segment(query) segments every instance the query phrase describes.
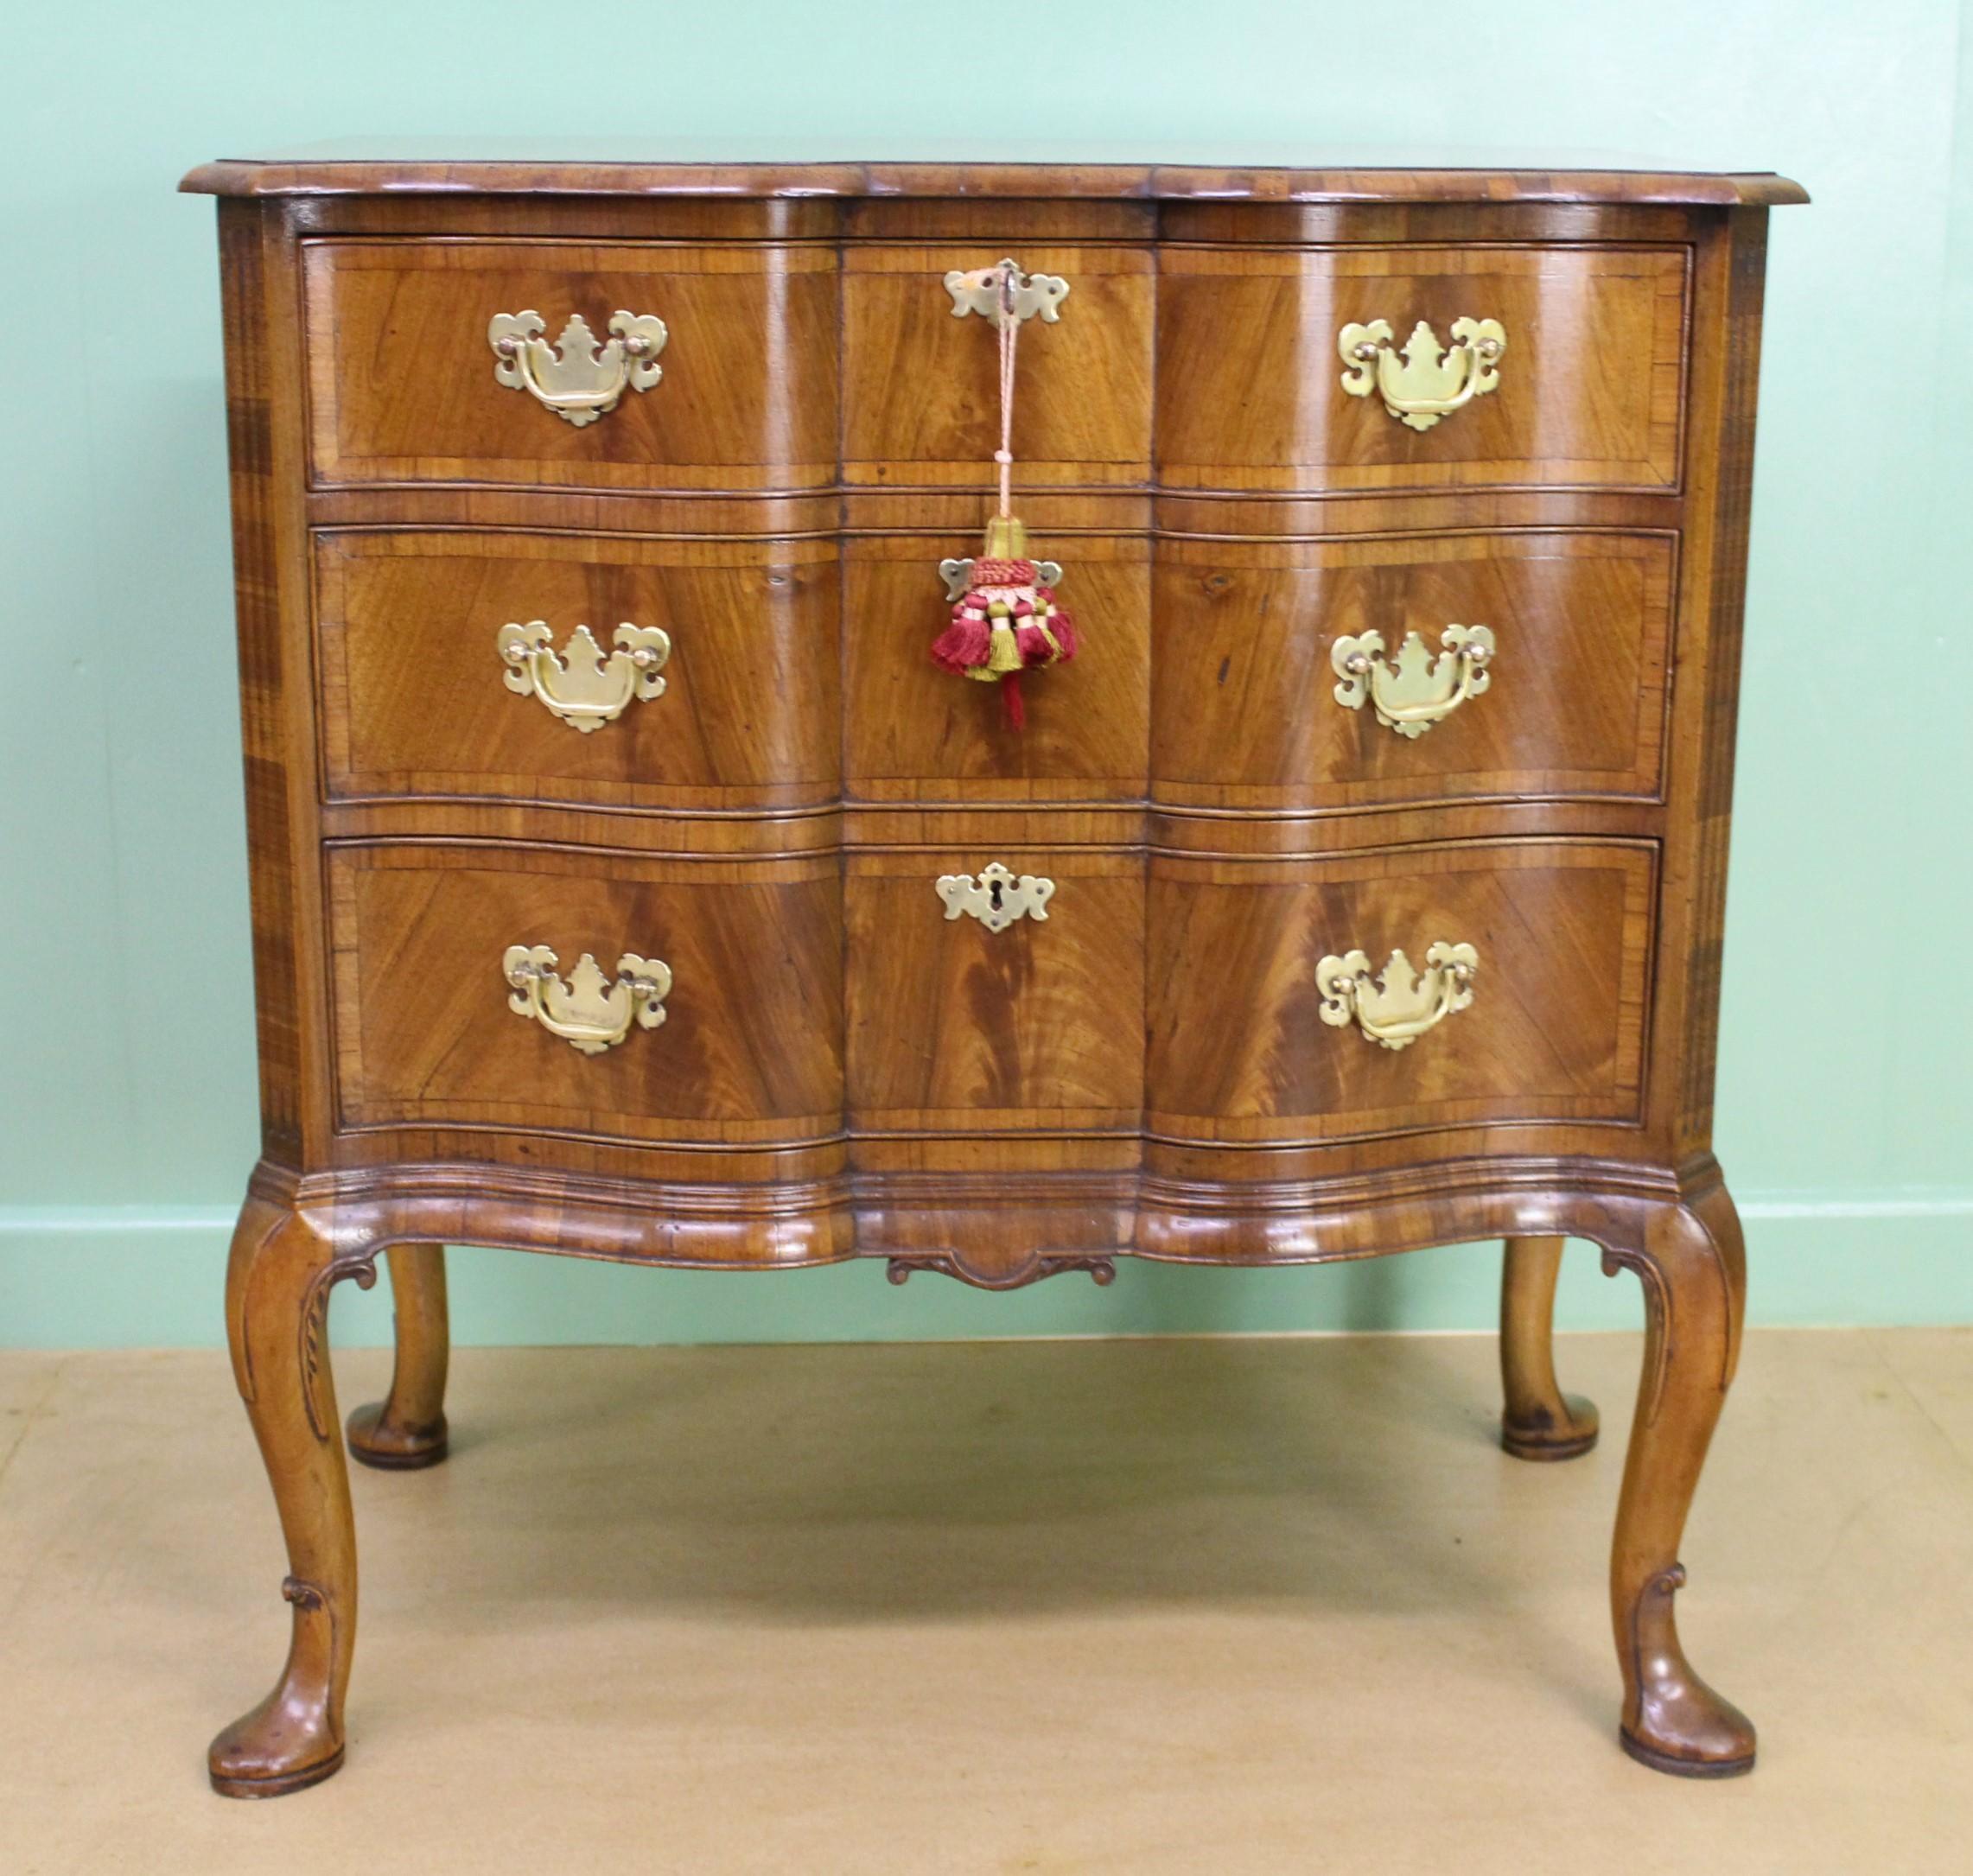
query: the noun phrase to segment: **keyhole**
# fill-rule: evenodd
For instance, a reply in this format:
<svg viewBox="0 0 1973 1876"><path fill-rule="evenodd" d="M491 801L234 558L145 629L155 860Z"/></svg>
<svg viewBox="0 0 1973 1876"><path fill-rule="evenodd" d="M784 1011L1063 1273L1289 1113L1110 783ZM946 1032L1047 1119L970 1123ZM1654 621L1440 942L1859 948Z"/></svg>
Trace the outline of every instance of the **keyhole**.
<svg viewBox="0 0 1973 1876"><path fill-rule="evenodd" d="M997 879L990 883L990 893L991 908L996 912L1002 910L1002 884Z"/></svg>

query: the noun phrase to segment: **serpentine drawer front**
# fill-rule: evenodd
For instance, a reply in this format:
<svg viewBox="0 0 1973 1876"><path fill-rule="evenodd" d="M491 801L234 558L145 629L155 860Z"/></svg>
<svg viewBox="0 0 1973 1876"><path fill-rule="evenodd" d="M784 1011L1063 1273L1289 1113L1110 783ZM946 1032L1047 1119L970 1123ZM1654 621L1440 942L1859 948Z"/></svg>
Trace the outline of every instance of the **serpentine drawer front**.
<svg viewBox="0 0 1973 1876"><path fill-rule="evenodd" d="M978 709L925 654L913 628L945 595L920 532L851 537L843 544L843 740L846 790L852 799L873 803L1142 802L1149 762L1151 658L1150 547L1142 536L1080 534L1074 537L1072 580L1079 613L1102 620L1106 654L1060 666L1032 689L1026 728L1017 738L1008 735L996 712Z"/></svg>
<svg viewBox="0 0 1973 1876"><path fill-rule="evenodd" d="M322 484L423 481L683 489L816 486L834 479L834 257L814 249L395 238L309 242L304 255L314 473ZM642 351L627 358L612 321L650 328L627 335ZM583 423L573 425L549 403L558 392ZM535 314L539 336L531 346L518 321Z"/></svg>
<svg viewBox="0 0 1973 1876"><path fill-rule="evenodd" d="M926 318L926 284L1000 258L971 241L964 245L851 246L843 250L842 293L843 346L843 478L851 485L957 487L973 491L998 442L995 350L968 318ZM1023 480L1032 485L1141 484L1150 469L1156 254L1149 245L1088 247L1028 241L1017 245L1024 269L1072 283L1072 298L1026 350L1020 444ZM951 314L950 300L934 310Z"/></svg>
<svg viewBox="0 0 1973 1876"><path fill-rule="evenodd" d="M1460 1122L1636 1121L1640 1111L1655 855L1650 845L1575 841L1446 843L1312 861L1159 859L1154 862L1148 976L1164 991L1149 1014L1150 1131L1191 1141L1308 1143ZM1432 943L1472 944L1480 957L1472 1003L1403 1052L1353 1046L1321 1031L1323 956L1363 950L1377 971L1400 949L1421 971Z"/></svg>
<svg viewBox="0 0 1973 1876"><path fill-rule="evenodd" d="M1143 1100L1144 887L1136 855L996 847L992 849L859 853L850 861L844 906L849 934L848 1031L850 1113L858 1131L917 1133L1136 1134ZM942 878L979 880L989 867L1052 882L1042 919L952 917L937 884Z"/></svg>
<svg viewBox="0 0 1973 1876"><path fill-rule="evenodd" d="M840 789L836 545L823 540L684 540L576 532L425 529L319 531L315 537L320 699L330 799L455 796L494 802L542 799L608 807L762 811L835 803ZM584 661L602 707L587 720L571 708L577 661ZM543 654L530 660L508 652L515 633L538 624ZM633 662L635 635L658 634L649 681Z"/></svg>
<svg viewBox="0 0 1973 1876"><path fill-rule="evenodd" d="M1526 485L1664 489L1677 484L1689 250L1453 245L1406 248L1172 248L1163 256L1160 279L1158 448L1160 479L1171 486L1370 490ZM1318 365L1302 351L1311 331L1336 335L1321 369L1350 378L1342 398L1290 394ZM1468 367L1454 328L1463 321L1491 328L1475 342L1499 347L1499 357ZM1499 381L1442 417L1432 406L1453 403L1481 372ZM1282 320L1276 310L1291 299L1307 323ZM1227 406L1242 407L1244 422L1226 424Z"/></svg>
<svg viewBox="0 0 1973 1876"><path fill-rule="evenodd" d="M1659 1770L1719 1776L1753 1764L1753 1727L1684 1661L1671 1613L1685 1510L1738 1343L1743 1253L1711 1144L1715 1042L1766 208L1801 195L1779 177L1596 172L500 162L427 165L330 159L218 164L188 181L220 202L264 1138L231 1263L228 1330L289 1537L294 1650L278 1690L213 1744L218 1789L264 1797L316 1781L341 1765L355 1583L344 1450L321 1337L328 1289L388 1251L399 1341L391 1395L351 1421L348 1450L379 1466L443 1457L444 1243L709 1269L788 1267L861 1257L996 1291L1139 1256L1239 1265L1327 1261L1503 1237L1507 1451L1566 1458L1594 1443L1595 1410L1556 1387L1547 1313L1564 1235L1642 1277L1649 1333L1611 1582L1626 1751Z"/></svg>
<svg viewBox="0 0 1973 1876"><path fill-rule="evenodd" d="M1677 540L1669 534L1514 530L1270 542L1181 540L1161 544L1156 577L1155 798L1179 806L1263 809L1365 806L1434 799L1558 794L1658 798Z"/></svg>
<svg viewBox="0 0 1973 1876"><path fill-rule="evenodd" d="M706 1146L809 1143L839 1135L843 1102L837 966L839 883L833 861L663 860L411 844L331 849L327 858L341 1124L351 1129L434 1124L517 1134L531 1142L552 1133ZM568 1047L546 1027L512 1021L505 956L515 945L554 950L565 978L585 951L608 974L624 952L661 958L671 972L664 1028L590 1059Z"/></svg>

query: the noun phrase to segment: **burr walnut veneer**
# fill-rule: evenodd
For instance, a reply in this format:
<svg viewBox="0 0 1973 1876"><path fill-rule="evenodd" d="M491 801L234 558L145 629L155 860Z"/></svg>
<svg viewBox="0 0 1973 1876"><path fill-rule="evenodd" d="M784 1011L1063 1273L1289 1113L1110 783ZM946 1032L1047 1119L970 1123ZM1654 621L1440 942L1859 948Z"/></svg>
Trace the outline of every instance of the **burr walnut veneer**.
<svg viewBox="0 0 1973 1876"><path fill-rule="evenodd" d="M226 1305L236 1372L271 1475L291 1562L292 1646L276 1690L213 1743L213 1781L235 1796L292 1790L337 1768L357 1603L350 1498L324 1342L328 1293L388 1250L399 1334L392 1394L349 1424L357 1458L414 1466L444 1454L445 1242L737 1271L869 1256L999 1289L1131 1255L1244 1265L1345 1259L1503 1236L1505 1446L1524 1458L1565 1458L1594 1440L1594 1409L1556 1391L1547 1339L1560 1241L1579 1236L1642 1278L1649 1326L1610 1580L1628 1751L1662 1771L1723 1775L1752 1765L1753 1728L1689 1668L1673 1621L1681 1529L1734 1360L1744 1282L1741 1233L1709 1146L1766 207L1802 197L1778 177L1512 171L322 162L219 163L187 180L220 202L264 1143L234 1243ZM999 436L995 328L1015 315L1015 283L1065 294L1020 328L1015 486L1034 552L1056 558L1083 648L1028 686L1025 730L926 655L949 607L939 563L977 552Z"/></svg>

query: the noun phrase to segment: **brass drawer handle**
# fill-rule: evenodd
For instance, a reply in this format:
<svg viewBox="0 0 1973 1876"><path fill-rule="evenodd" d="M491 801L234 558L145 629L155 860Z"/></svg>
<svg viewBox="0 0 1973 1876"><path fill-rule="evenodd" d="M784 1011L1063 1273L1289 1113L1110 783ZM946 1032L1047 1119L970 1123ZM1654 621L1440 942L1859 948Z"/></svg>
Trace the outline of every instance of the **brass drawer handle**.
<svg viewBox="0 0 1973 1876"><path fill-rule="evenodd" d="M1507 346L1504 330L1499 321L1461 318L1452 322L1450 351L1442 345L1429 321L1418 321L1401 353L1393 345L1393 330L1386 321L1345 324L1339 334L1338 350L1347 368L1340 381L1347 394L1362 397L1377 388L1389 413L1414 430L1423 431L1499 385L1498 364Z"/></svg>
<svg viewBox="0 0 1973 1876"><path fill-rule="evenodd" d="M591 423L616 405L625 388L644 391L659 383L662 368L654 361L667 342L668 332L663 319L618 310L608 323L613 337L600 345L581 315L572 315L553 346L542 337L546 323L540 313L528 310L517 314L496 314L490 321L487 340L496 357L495 380L504 387L526 391L552 412L577 428Z"/></svg>
<svg viewBox="0 0 1973 1876"><path fill-rule="evenodd" d="M1394 665L1384 662L1385 640L1378 631L1337 638L1332 650L1332 665L1340 679L1333 691L1337 702L1350 709L1360 709L1368 696L1378 722L1409 739L1416 739L1467 699L1486 690L1492 680L1487 667L1495 650L1494 635L1487 626L1450 625L1442 633L1442 649L1435 657L1416 632L1407 633Z"/></svg>
<svg viewBox="0 0 1973 1876"><path fill-rule="evenodd" d="M502 626L496 635L496 648L506 667L503 681L516 694L536 696L555 716L585 735L621 715L633 700L652 701L665 694L666 681L660 673L670 655L671 639L662 628L620 625L613 638L616 649L606 658L588 626L579 624L559 656L550 644L550 626L543 620Z"/></svg>
<svg viewBox="0 0 1973 1876"><path fill-rule="evenodd" d="M1015 875L997 862L983 868L977 881L970 874L940 876L936 882L936 891L946 907L945 917L948 922L971 915L993 933L1025 916L1046 923L1047 906L1055 889L1054 881L1044 876Z"/></svg>
<svg viewBox="0 0 1973 1876"><path fill-rule="evenodd" d="M506 951L501 970L512 992L508 1006L515 1014L532 1020L586 1055L595 1055L625 1040L633 1021L646 1029L655 1029L665 1021L664 1001L671 989L672 972L665 963L626 952L617 961L615 983L606 980L593 955L584 951L566 984L557 971L557 954L547 946L513 945Z"/></svg>
<svg viewBox="0 0 1973 1876"><path fill-rule="evenodd" d="M1322 998L1321 1020L1334 1027L1356 1021L1365 1036L1391 1050L1402 1050L1449 1014L1467 1008L1473 1000L1473 981L1480 962L1472 944L1433 942L1425 953L1428 968L1422 978L1402 950L1394 950L1380 976L1373 982L1369 957L1360 950L1322 957L1316 968L1316 985Z"/></svg>

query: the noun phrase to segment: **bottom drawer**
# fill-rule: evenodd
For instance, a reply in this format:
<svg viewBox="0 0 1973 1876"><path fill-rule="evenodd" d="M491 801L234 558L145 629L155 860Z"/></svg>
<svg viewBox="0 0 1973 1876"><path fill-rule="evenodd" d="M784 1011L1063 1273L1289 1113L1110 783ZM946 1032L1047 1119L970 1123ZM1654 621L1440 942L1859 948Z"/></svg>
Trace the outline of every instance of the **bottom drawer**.
<svg viewBox="0 0 1973 1876"><path fill-rule="evenodd" d="M404 1125L463 1126L689 1145L790 1144L839 1135L842 1124L840 888L836 858L739 862L404 843L331 846L327 859L338 1107L345 1130ZM644 962L619 972L626 953Z"/></svg>
<svg viewBox="0 0 1973 1876"><path fill-rule="evenodd" d="M1132 1132L1142 1122L1144 892L1142 859L1135 853L1032 849L1015 850L868 850L850 855L845 896L849 944L849 1088L851 1125L859 1132L960 1133ZM995 864L1007 870L1006 922L986 903L990 924L963 909L951 917L938 881L965 878L990 892ZM1028 900L1014 897L1023 876L1051 883L1040 920L1026 914Z"/></svg>
<svg viewBox="0 0 1973 1876"><path fill-rule="evenodd" d="M1148 1132L1166 1139L1203 1142L1311 1143L1492 1122L1640 1120L1657 850L1652 843L1561 839L1448 843L1295 861L1159 857L1153 862L1149 911Z"/></svg>

